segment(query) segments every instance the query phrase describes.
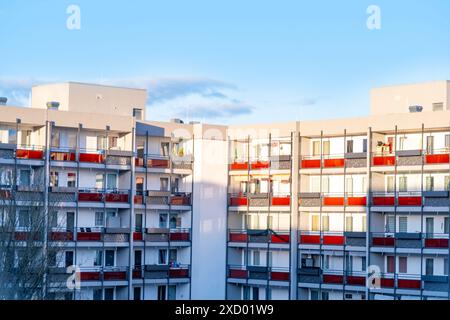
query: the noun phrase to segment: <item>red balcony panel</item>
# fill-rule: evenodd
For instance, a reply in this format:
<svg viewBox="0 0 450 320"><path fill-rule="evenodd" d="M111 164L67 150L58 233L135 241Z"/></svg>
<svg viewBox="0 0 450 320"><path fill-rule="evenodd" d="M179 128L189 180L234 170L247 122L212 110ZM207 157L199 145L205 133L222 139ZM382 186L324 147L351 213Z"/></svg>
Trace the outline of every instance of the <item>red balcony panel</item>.
<svg viewBox="0 0 450 320"><path fill-rule="evenodd" d="M230 170L237 170L235 171L244 170L248 170L248 162L244 162L242 163L234 163L230 164Z"/></svg>
<svg viewBox="0 0 450 320"><path fill-rule="evenodd" d="M141 195L135 195L134 198L134 204L143 204L143 196Z"/></svg>
<svg viewBox="0 0 450 320"><path fill-rule="evenodd" d="M51 241L73 241L73 233L71 232L52 232L51 231L50 236Z"/></svg>
<svg viewBox="0 0 450 320"><path fill-rule="evenodd" d="M271 237L271 242L274 243L289 243L290 239L290 235L286 234L282 235L272 234Z"/></svg>
<svg viewBox="0 0 450 320"><path fill-rule="evenodd" d="M395 282L393 278L392 279L390 278L381 278L380 280L380 284L382 288L394 288Z"/></svg>
<svg viewBox="0 0 450 320"><path fill-rule="evenodd" d="M79 157L79 161L81 162L98 163L102 163L104 162L104 158L103 155L99 154L92 154L84 153L80 153Z"/></svg>
<svg viewBox="0 0 450 320"><path fill-rule="evenodd" d="M65 152L51 152L50 155L50 159L54 161L74 161L76 160L76 156L75 153Z"/></svg>
<svg viewBox="0 0 450 320"><path fill-rule="evenodd" d="M266 161L256 161L251 163L251 169L254 170L268 169L270 165L270 163Z"/></svg>
<svg viewBox="0 0 450 320"><path fill-rule="evenodd" d="M233 197L231 198L230 199L230 206L246 206L247 204L247 198L243 197Z"/></svg>
<svg viewBox="0 0 450 320"><path fill-rule="evenodd" d="M395 240L394 238L382 237L375 237L373 238L372 239L372 244L373 246L392 247L395 245Z"/></svg>
<svg viewBox="0 0 450 320"><path fill-rule="evenodd" d="M243 279L247 278L247 270L242 270L230 269L229 272L229 278L238 278Z"/></svg>
<svg viewBox="0 0 450 320"><path fill-rule="evenodd" d="M325 159L324 162L324 167L327 168L339 168L344 167L345 163L345 160L343 159Z"/></svg>
<svg viewBox="0 0 450 320"><path fill-rule="evenodd" d="M396 162L396 157L394 156L377 156L373 157L373 165L376 166L394 166Z"/></svg>
<svg viewBox="0 0 450 320"><path fill-rule="evenodd" d="M302 160L301 163L301 168L309 169L312 168L320 168L321 166L321 160L319 159L316 159L312 160Z"/></svg>
<svg viewBox="0 0 450 320"><path fill-rule="evenodd" d="M395 197L373 197L373 205L376 206L394 206L395 204Z"/></svg>
<svg viewBox="0 0 450 320"><path fill-rule="evenodd" d="M100 281L100 272L81 272L80 275L80 280L83 281Z"/></svg>
<svg viewBox="0 0 450 320"><path fill-rule="evenodd" d="M338 236L324 235L323 238L323 244L326 245L344 245L344 236Z"/></svg>
<svg viewBox="0 0 450 320"><path fill-rule="evenodd" d="M190 239L190 234L187 232L173 232L175 233L170 233L170 240L173 241L189 241Z"/></svg>
<svg viewBox="0 0 450 320"><path fill-rule="evenodd" d="M21 159L25 159L42 160L43 158L43 151L37 150L27 150L20 149L16 150L16 157Z"/></svg>
<svg viewBox="0 0 450 320"><path fill-rule="evenodd" d="M289 272L273 272L273 270L270 274L271 280L278 281L288 281L290 280L290 276Z"/></svg>
<svg viewBox="0 0 450 320"><path fill-rule="evenodd" d="M342 276L344 275L323 275L323 283L341 284L343 284L344 277Z"/></svg>
<svg viewBox="0 0 450 320"><path fill-rule="evenodd" d="M450 155L448 154L438 154L434 155L426 155L426 163L429 164L448 164L450 161Z"/></svg>
<svg viewBox="0 0 450 320"><path fill-rule="evenodd" d="M323 205L326 206L343 206L344 204L344 197L325 197L323 200Z"/></svg>
<svg viewBox="0 0 450 320"><path fill-rule="evenodd" d="M132 273L132 278L135 279L141 279L143 275L141 270L133 270Z"/></svg>
<svg viewBox="0 0 450 320"><path fill-rule="evenodd" d="M161 168L165 169L169 168L170 164L168 159L149 159L148 162L148 166L152 168Z"/></svg>
<svg viewBox="0 0 450 320"><path fill-rule="evenodd" d="M32 232L20 231L14 233L14 239L17 241L21 241L34 240L36 241L41 239L39 232Z"/></svg>
<svg viewBox="0 0 450 320"><path fill-rule="evenodd" d="M290 204L290 197L273 197L272 200L272 205L275 206L289 206Z"/></svg>
<svg viewBox="0 0 450 320"><path fill-rule="evenodd" d="M135 166L139 167L143 167L144 165L144 159L142 158L135 158Z"/></svg>
<svg viewBox="0 0 450 320"><path fill-rule="evenodd" d="M347 276L347 283L348 285L365 286L366 282L366 278L365 277L357 276Z"/></svg>
<svg viewBox="0 0 450 320"><path fill-rule="evenodd" d="M89 202L101 202L103 198L102 193L94 193L82 192L78 194L78 201Z"/></svg>
<svg viewBox="0 0 450 320"><path fill-rule="evenodd" d="M449 244L449 239L425 239L425 247L428 248L448 248Z"/></svg>
<svg viewBox="0 0 450 320"><path fill-rule="evenodd" d="M124 271L108 271L104 272L104 280L126 280L126 272Z"/></svg>
<svg viewBox="0 0 450 320"><path fill-rule="evenodd" d="M101 233L99 232L78 232L77 235L77 241L101 241Z"/></svg>
<svg viewBox="0 0 450 320"><path fill-rule="evenodd" d="M172 196L170 200L171 205L185 205L189 206L191 204L191 200L190 197L184 196Z"/></svg>
<svg viewBox="0 0 450 320"><path fill-rule="evenodd" d="M405 289L421 289L421 280L403 279L398 279L398 288Z"/></svg>
<svg viewBox="0 0 450 320"><path fill-rule="evenodd" d="M350 206L366 206L367 202L367 198L365 197L348 197L347 200L347 205Z"/></svg>
<svg viewBox="0 0 450 320"><path fill-rule="evenodd" d="M398 205L401 206L421 206L422 204L422 197L399 197L398 200Z"/></svg>
<svg viewBox="0 0 450 320"><path fill-rule="evenodd" d="M169 277L176 278L184 278L189 277L189 270L187 269L170 269L169 272Z"/></svg>
<svg viewBox="0 0 450 320"><path fill-rule="evenodd" d="M321 239L320 235L301 235L300 238L300 243L303 244L319 244L321 243Z"/></svg>
<svg viewBox="0 0 450 320"><path fill-rule="evenodd" d="M111 193L107 193L105 196L105 201L108 202L126 203L127 203L129 198L128 195L129 194L121 194Z"/></svg>
<svg viewBox="0 0 450 320"><path fill-rule="evenodd" d="M143 233L141 232L133 232L133 241L143 241Z"/></svg>
<svg viewBox="0 0 450 320"><path fill-rule="evenodd" d="M247 242L248 236L247 238L247 234L241 233L234 233L230 232L229 235L229 241L232 242Z"/></svg>

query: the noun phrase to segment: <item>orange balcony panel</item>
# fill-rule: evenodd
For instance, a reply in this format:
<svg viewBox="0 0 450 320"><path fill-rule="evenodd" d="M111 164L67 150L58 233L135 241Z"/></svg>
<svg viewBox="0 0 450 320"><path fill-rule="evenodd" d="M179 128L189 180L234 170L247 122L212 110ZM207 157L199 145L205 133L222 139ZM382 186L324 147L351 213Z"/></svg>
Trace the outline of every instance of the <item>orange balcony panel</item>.
<svg viewBox="0 0 450 320"><path fill-rule="evenodd" d="M290 197L275 197L273 198L272 199L272 205L275 206L289 206L290 204Z"/></svg>
<svg viewBox="0 0 450 320"><path fill-rule="evenodd" d="M32 232L20 231L14 233L14 239L17 241L37 240L38 240L41 238L39 233L37 232Z"/></svg>
<svg viewBox="0 0 450 320"><path fill-rule="evenodd" d="M319 159L315 159L311 160L302 160L301 163L301 168L309 169L312 168L320 168L321 166L321 160Z"/></svg>
<svg viewBox="0 0 450 320"><path fill-rule="evenodd" d="M136 241L143 241L143 233L141 232L134 232L133 235L133 240Z"/></svg>
<svg viewBox="0 0 450 320"><path fill-rule="evenodd" d="M77 241L101 241L101 233L99 232L78 232L77 235Z"/></svg>
<svg viewBox="0 0 450 320"><path fill-rule="evenodd" d="M405 279L398 279L398 288L407 289L416 289L420 290L421 288L421 280Z"/></svg>
<svg viewBox="0 0 450 320"><path fill-rule="evenodd" d="M380 280L380 284L382 288L393 288L395 284L395 283L394 279L388 278L381 278Z"/></svg>
<svg viewBox="0 0 450 320"><path fill-rule="evenodd" d="M272 234L271 237L271 242L274 243L289 243L290 239L290 235L286 234L284 235Z"/></svg>
<svg viewBox="0 0 450 320"><path fill-rule="evenodd" d="M87 202L98 202L102 201L103 198L101 193L88 193L81 192L78 196L78 201Z"/></svg>
<svg viewBox="0 0 450 320"><path fill-rule="evenodd" d="M448 154L437 154L435 155L426 155L426 159L425 160L427 164L448 164L450 161L450 155Z"/></svg>
<svg viewBox="0 0 450 320"><path fill-rule="evenodd" d="M172 232L174 233L170 233L170 240L173 241L189 241L190 239L190 234L187 232Z"/></svg>
<svg viewBox="0 0 450 320"><path fill-rule="evenodd" d="M347 201L347 205L350 206L366 206L367 202L367 197L348 197Z"/></svg>
<svg viewBox="0 0 450 320"><path fill-rule="evenodd" d="M102 163L104 162L104 158L103 155L99 154L94 154L80 153L79 157L79 161L81 162L98 163Z"/></svg>
<svg viewBox="0 0 450 320"><path fill-rule="evenodd" d="M394 156L375 156L377 157L373 157L373 165L376 166L394 166L396 162L396 157Z"/></svg>
<svg viewBox="0 0 450 320"><path fill-rule="evenodd" d="M125 203L129 202L128 201L128 194L121 194L109 193L105 195L105 201L108 202Z"/></svg>
<svg viewBox="0 0 450 320"><path fill-rule="evenodd" d="M56 161L74 161L76 160L76 156L75 153L65 152L51 152L50 157L51 160Z"/></svg>
<svg viewBox="0 0 450 320"><path fill-rule="evenodd" d="M73 241L73 233L71 232L52 232L51 231L50 236L51 241Z"/></svg>
<svg viewBox="0 0 450 320"><path fill-rule="evenodd" d="M174 278L185 278L189 277L189 270L187 269L170 269L169 272L169 277Z"/></svg>
<svg viewBox="0 0 450 320"><path fill-rule="evenodd" d="M182 196L172 196L170 200L171 205L184 205L189 206L191 203L190 197Z"/></svg>
<svg viewBox="0 0 450 320"><path fill-rule="evenodd" d="M141 279L142 277L142 271L140 270L133 270L132 273L132 278L135 279Z"/></svg>
<svg viewBox="0 0 450 320"><path fill-rule="evenodd" d="M395 198L393 197L373 197L373 205L376 206L394 206L395 204Z"/></svg>
<svg viewBox="0 0 450 320"><path fill-rule="evenodd" d="M347 276L347 283L348 285L365 286L366 282L366 278L365 277L355 276Z"/></svg>
<svg viewBox="0 0 450 320"><path fill-rule="evenodd" d="M421 206L422 204L422 197L399 197L398 200L398 205L401 206Z"/></svg>
<svg viewBox="0 0 450 320"><path fill-rule="evenodd" d="M229 241L232 242L247 242L247 235L243 233L234 233L230 232L229 235Z"/></svg>
<svg viewBox="0 0 450 320"><path fill-rule="evenodd" d="M43 151L35 150L27 150L20 149L16 150L16 157L21 159L25 159L42 160L43 158Z"/></svg>
<svg viewBox="0 0 450 320"><path fill-rule="evenodd" d="M141 195L135 195L134 198L134 204L143 204L143 196Z"/></svg>
<svg viewBox="0 0 450 320"><path fill-rule="evenodd" d="M325 159L324 162L324 167L327 168L340 168L344 167L345 163L345 160L343 159Z"/></svg>
<svg viewBox="0 0 450 320"><path fill-rule="evenodd" d="M100 272L81 272L80 275L80 280L83 281L100 281Z"/></svg>
<svg viewBox="0 0 450 320"><path fill-rule="evenodd" d="M394 238L382 237L376 237L372 238L372 244L373 246L390 247L394 247L395 243L395 239Z"/></svg>
<svg viewBox="0 0 450 320"><path fill-rule="evenodd" d="M290 276L289 272L271 272L270 275L271 280L278 281L288 281L290 280Z"/></svg>
<svg viewBox="0 0 450 320"><path fill-rule="evenodd" d="M230 269L229 272L229 278L238 278L243 279L247 278L247 270L242 270Z"/></svg>
<svg viewBox="0 0 450 320"><path fill-rule="evenodd" d="M323 205L326 206L343 206L344 204L344 197L325 197L323 200Z"/></svg>
<svg viewBox="0 0 450 320"><path fill-rule="evenodd" d="M323 283L340 284L342 284L344 279L345 278L341 275L323 275Z"/></svg>
<svg viewBox="0 0 450 320"><path fill-rule="evenodd" d="M234 163L230 164L230 170L237 170L235 171L244 170L248 170L248 162L243 162L241 163Z"/></svg>
<svg viewBox="0 0 450 320"><path fill-rule="evenodd" d="M144 159L142 158L136 158L135 161L135 166L139 167L143 167L144 165Z"/></svg>
<svg viewBox="0 0 450 320"><path fill-rule="evenodd" d="M256 161L251 163L251 169L254 170L268 169L270 165L270 163L266 161Z"/></svg>
<svg viewBox="0 0 450 320"><path fill-rule="evenodd" d="M247 204L247 198L241 197L233 197L231 198L230 199L230 206L246 206Z"/></svg>
<svg viewBox="0 0 450 320"><path fill-rule="evenodd" d="M344 245L344 236L338 236L324 235L323 238L323 244L326 245Z"/></svg>
<svg viewBox="0 0 450 320"><path fill-rule="evenodd" d="M449 239L425 239L425 247L428 248L448 248L449 244Z"/></svg>
<svg viewBox="0 0 450 320"><path fill-rule="evenodd" d="M108 272L104 272L104 280L126 280L126 272L124 271L106 271Z"/></svg>
<svg viewBox="0 0 450 320"><path fill-rule="evenodd" d="M169 160L165 159L149 159L148 162L148 167L155 168L161 168L165 169L169 168L170 165Z"/></svg>
<svg viewBox="0 0 450 320"><path fill-rule="evenodd" d="M300 238L300 243L303 244L319 244L321 243L321 239L320 235L301 235Z"/></svg>

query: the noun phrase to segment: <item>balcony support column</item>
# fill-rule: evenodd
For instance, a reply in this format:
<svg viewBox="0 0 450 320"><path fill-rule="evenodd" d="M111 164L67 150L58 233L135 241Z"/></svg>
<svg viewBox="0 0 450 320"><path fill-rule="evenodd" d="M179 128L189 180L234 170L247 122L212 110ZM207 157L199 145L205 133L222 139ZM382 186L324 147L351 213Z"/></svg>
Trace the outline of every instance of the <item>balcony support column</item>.
<svg viewBox="0 0 450 320"><path fill-rule="evenodd" d="M299 239L298 241L299 225L299 183L300 179L299 170L300 169L301 141L299 124L297 121L297 127L295 132L291 133L291 202L290 225L290 293L289 295L291 300L298 300L298 281L297 277L298 269L298 247Z"/></svg>

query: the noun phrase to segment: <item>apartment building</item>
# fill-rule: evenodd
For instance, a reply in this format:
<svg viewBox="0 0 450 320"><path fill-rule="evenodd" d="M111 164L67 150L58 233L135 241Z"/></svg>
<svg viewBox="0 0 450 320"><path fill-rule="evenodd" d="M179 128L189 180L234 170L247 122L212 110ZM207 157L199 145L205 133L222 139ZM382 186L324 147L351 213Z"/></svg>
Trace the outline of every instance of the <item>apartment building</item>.
<svg viewBox="0 0 450 320"><path fill-rule="evenodd" d="M314 300L449 299L450 289L448 280L450 185L450 81L436 82L379 88L371 91L371 115L361 118L294 122L244 126L230 125L185 124L178 120L165 123L145 120L146 91L75 83L35 86L32 90L32 108L0 106L0 147L1 187L15 196L19 216L18 241L27 233L27 208L35 197L49 210L48 242L58 244L57 258L52 258L51 282L66 281L66 266L78 265L81 288L54 291L55 298L80 299L174 299Z"/></svg>

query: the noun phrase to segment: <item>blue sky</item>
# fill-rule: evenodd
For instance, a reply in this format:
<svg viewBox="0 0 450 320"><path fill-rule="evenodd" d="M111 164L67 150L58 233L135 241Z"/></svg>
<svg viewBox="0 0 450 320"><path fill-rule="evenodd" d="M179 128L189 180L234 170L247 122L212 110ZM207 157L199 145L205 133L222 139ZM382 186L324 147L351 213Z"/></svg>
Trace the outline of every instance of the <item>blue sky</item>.
<svg viewBox="0 0 450 320"><path fill-rule="evenodd" d="M26 104L31 84L59 81L81 81L149 88L147 118L157 120L166 120L173 117L216 123L249 123L357 116L369 114L369 91L371 87L403 83L450 79L450 0L411 1L407 0L301 1L297 0L255 1L167 0L163 1L49 0L0 0L0 38L2 42L0 53L0 95L8 96L12 104ZM71 4L78 5L81 11L81 30L66 29L67 8ZM378 5L381 10L381 30L369 30L366 26L368 5Z"/></svg>

